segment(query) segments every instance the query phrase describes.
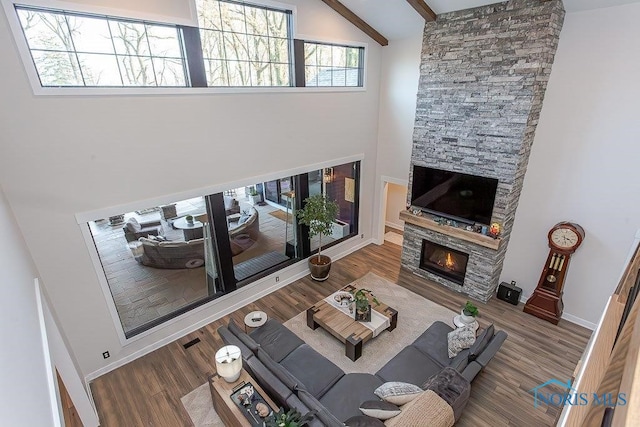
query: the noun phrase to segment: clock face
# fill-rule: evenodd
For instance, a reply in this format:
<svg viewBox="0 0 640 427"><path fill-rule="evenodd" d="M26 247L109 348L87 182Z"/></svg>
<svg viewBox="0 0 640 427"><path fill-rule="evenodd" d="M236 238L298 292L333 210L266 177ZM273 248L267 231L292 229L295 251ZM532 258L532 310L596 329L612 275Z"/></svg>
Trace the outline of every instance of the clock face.
<svg viewBox="0 0 640 427"><path fill-rule="evenodd" d="M569 249L575 247L579 242L579 237L577 233L573 230L568 228L558 228L552 232L551 237L551 241L556 247L564 249Z"/></svg>

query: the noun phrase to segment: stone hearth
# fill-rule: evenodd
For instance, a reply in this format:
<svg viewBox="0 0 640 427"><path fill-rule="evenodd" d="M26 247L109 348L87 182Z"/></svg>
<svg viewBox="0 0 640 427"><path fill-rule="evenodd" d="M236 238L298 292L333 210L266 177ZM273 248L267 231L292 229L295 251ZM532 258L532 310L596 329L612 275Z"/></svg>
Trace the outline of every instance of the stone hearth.
<svg viewBox="0 0 640 427"><path fill-rule="evenodd" d="M502 225L502 238L496 249L459 239L454 234L405 223L402 265L416 274L483 301L490 299L497 287L522 187L533 140L564 17L564 9L561 0L513 0L503 3L439 15L437 21L425 25L411 165L418 165L492 178L499 180L492 221ZM470 254L463 287L419 268L422 238ZM410 175L409 186L413 183Z"/></svg>

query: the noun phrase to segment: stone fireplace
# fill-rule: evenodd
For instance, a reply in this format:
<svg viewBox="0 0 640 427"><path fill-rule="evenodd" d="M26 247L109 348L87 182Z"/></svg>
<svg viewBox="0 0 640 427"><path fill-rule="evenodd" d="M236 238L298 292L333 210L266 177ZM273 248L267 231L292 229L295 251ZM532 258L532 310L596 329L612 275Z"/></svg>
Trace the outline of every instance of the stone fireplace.
<svg viewBox="0 0 640 427"><path fill-rule="evenodd" d="M416 165L490 178L499 179L491 220L502 226L501 238L496 240L456 226L439 225L432 214L412 215L408 210L400 215L405 222L402 266L418 275L483 301L490 299L497 287L522 187L533 140L564 17L564 9L561 0L512 0L507 2L439 15L437 21L425 24L411 163L411 170ZM468 255L466 271L461 281L423 268L423 240ZM413 186L413 176L409 176L409 187Z"/></svg>

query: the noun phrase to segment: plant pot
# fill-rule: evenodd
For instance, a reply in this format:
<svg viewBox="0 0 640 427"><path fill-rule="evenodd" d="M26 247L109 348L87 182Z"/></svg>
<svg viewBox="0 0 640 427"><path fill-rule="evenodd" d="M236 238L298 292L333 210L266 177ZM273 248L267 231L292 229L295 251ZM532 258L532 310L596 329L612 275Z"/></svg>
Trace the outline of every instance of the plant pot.
<svg viewBox="0 0 640 427"><path fill-rule="evenodd" d="M366 322L370 322L372 313L371 312L371 305L368 305L365 311L358 309L355 310L355 320L357 321Z"/></svg>
<svg viewBox="0 0 640 427"><path fill-rule="evenodd" d="M474 316L466 315L463 309L461 312L460 319L460 321L464 323L465 324L470 324L474 322L475 321L475 317Z"/></svg>
<svg viewBox="0 0 640 427"><path fill-rule="evenodd" d="M312 279L319 281L323 281L328 278L331 267L331 258L324 255L320 255L319 260L317 255L312 255L308 260L308 264Z"/></svg>

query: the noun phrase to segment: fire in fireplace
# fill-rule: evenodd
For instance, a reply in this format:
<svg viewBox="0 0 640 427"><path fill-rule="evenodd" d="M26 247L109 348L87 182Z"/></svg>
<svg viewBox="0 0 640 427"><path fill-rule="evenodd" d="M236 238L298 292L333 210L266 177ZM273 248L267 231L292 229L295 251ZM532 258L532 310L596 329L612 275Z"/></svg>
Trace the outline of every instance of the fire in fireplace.
<svg viewBox="0 0 640 427"><path fill-rule="evenodd" d="M427 271L449 280L459 285L463 285L469 255L463 252L449 248L445 246L423 239L422 244L422 248L420 264L420 268Z"/></svg>

